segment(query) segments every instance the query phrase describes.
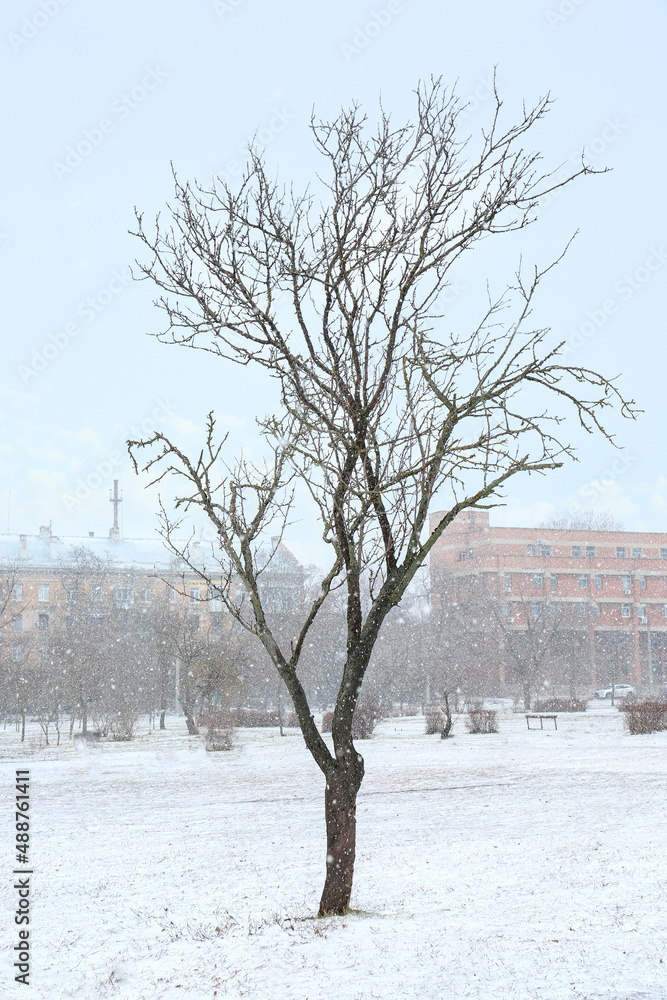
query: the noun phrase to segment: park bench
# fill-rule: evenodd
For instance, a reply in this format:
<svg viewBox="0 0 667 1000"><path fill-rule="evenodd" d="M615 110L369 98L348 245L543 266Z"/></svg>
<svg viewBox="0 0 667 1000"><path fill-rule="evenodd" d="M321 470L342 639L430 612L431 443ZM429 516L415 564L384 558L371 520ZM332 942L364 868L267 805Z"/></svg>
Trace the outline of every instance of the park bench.
<svg viewBox="0 0 667 1000"><path fill-rule="evenodd" d="M555 729L557 730L557 713L525 713L526 720L528 729L535 728L530 726L530 720L540 720L540 729L543 729L543 719L549 719L553 720Z"/></svg>

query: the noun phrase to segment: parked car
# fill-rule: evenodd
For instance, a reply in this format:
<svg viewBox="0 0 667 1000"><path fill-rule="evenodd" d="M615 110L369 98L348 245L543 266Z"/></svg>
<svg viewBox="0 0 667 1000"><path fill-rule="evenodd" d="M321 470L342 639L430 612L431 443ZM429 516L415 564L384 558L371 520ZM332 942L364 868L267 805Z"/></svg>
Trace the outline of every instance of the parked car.
<svg viewBox="0 0 667 1000"><path fill-rule="evenodd" d="M612 688L597 690L594 695L594 699L611 699L613 690L614 698L621 698L635 695L635 689L631 685L625 684L616 684Z"/></svg>

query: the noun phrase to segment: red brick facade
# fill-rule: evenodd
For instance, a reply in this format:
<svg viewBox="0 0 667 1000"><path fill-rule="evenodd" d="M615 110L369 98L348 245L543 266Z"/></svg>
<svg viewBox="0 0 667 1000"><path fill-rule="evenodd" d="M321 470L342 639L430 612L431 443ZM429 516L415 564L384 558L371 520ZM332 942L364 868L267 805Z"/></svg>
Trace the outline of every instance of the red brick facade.
<svg viewBox="0 0 667 1000"><path fill-rule="evenodd" d="M623 649L620 678L645 687L664 684L667 677L667 533L490 527L488 511L465 511L455 519L431 551L431 570L434 593L443 574L461 578L476 576L483 579L492 595L501 603L512 628L521 629L523 617L544 604L566 606L575 628L587 635L587 674L590 681L608 683L610 658ZM437 523L442 514L431 515L431 528Z"/></svg>

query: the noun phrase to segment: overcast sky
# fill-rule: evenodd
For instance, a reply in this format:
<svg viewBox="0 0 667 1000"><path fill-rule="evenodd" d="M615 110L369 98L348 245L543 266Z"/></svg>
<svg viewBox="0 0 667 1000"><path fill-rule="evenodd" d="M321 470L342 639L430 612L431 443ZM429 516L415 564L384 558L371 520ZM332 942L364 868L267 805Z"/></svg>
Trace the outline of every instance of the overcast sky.
<svg viewBox="0 0 667 1000"><path fill-rule="evenodd" d="M646 412L633 424L616 423L620 454L606 443L578 438L581 461L543 479L513 480L504 509L491 516L494 523L531 525L576 505L609 509L629 529L667 530L667 473L664 466L667 411L664 302L667 259L664 96L667 7L663 0L571 0L451 3L438 0L297 3L262 0L20 1L2 7L3 205L0 221L4 361L0 385L0 529L32 533L50 520L56 534L108 533L112 515L107 492L113 478L121 479L125 536L150 536L155 528L155 498L129 470L124 439L159 425L190 446L198 440L205 413L213 407L239 447L257 445L252 415L265 412L262 382L202 354L162 345L146 334L161 326L149 286L128 280L128 264L139 250L130 235L135 204L151 217L171 196L170 160L183 179L223 173L231 183L240 175L244 147L255 132L272 168L302 184L315 164L307 126L312 107L325 118L356 99L375 111L379 94L398 122L412 116L416 82L432 74L441 76L470 101L470 130L488 122L493 66L509 115L550 90L556 103L534 138L550 167L587 151L591 162L614 172L581 181L545 208L524 249L541 263L557 253L574 229L581 233L541 296L540 316L571 344L578 363L622 376L620 385ZM296 554L307 559L320 532L307 519L289 530Z"/></svg>

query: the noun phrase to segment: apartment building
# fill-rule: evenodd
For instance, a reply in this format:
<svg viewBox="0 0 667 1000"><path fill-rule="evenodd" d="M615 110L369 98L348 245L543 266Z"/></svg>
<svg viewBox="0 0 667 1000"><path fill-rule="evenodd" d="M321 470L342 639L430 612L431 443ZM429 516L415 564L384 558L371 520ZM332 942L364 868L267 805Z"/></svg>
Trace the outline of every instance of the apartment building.
<svg viewBox="0 0 667 1000"><path fill-rule="evenodd" d="M500 527L490 526L488 511L464 511L450 524L431 552L432 588L436 598L444 580L464 582L472 577L481 580L502 610L507 628L518 631L528 628L527 617L538 618L546 608L566 618L570 631L578 640L584 676L592 683L608 683L611 676L650 689L667 680L667 533ZM435 513L431 517L432 527L443 514Z"/></svg>
<svg viewBox="0 0 667 1000"><path fill-rule="evenodd" d="M123 610L147 613L159 604L169 611L180 609L188 614L193 631L200 627L231 628L234 624L219 597L210 590L203 571L206 562L208 577L214 561L210 546L196 541L190 544L190 554L195 570L173 556L159 539L122 539L116 524L107 537L96 535L56 537L49 526L41 526L37 534L0 534L0 608L4 608L0 622L0 638L6 654L16 661L21 661L27 636L44 636L55 629L66 628L79 619L84 607L89 618ZM266 593L269 605L285 610L297 603L303 592L303 569L287 547L275 539L276 553L261 575L261 590ZM202 574L195 572L201 564Z"/></svg>

